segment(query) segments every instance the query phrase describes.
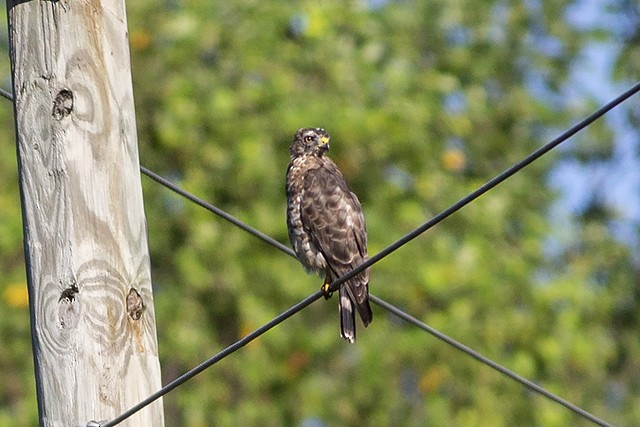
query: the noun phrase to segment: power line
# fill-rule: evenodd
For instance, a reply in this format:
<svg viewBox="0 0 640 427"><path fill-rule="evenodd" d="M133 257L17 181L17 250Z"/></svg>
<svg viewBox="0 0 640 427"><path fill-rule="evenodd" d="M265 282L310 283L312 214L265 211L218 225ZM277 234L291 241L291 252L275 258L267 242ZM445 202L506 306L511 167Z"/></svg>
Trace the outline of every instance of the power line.
<svg viewBox="0 0 640 427"><path fill-rule="evenodd" d="M243 230L255 236L285 253L293 257L296 257L292 249L262 232L244 223L221 209L186 191L154 172L143 166L140 167L141 172L157 182L168 188L192 202L219 216Z"/></svg>
<svg viewBox="0 0 640 427"><path fill-rule="evenodd" d="M451 346L504 375L518 382L527 388L569 409L575 413L601 426L610 426L606 423L583 409L551 393L534 383L526 379L439 331L423 323L389 303L370 293L371 301L388 311L422 329ZM114 425L161 397L181 384L221 360L260 335L265 331L259 333L264 327L241 340L242 345L234 344L213 357L170 383L159 391L117 418L102 426L106 427ZM145 175L154 177L156 181L162 184L168 183L167 187L212 212L228 220L254 235L260 237L264 234L207 202L184 190L167 180L144 168ZM285 253L294 256L293 250L285 246L283 250L280 245L273 245ZM280 316L269 323L269 328L281 323ZM323 294L318 291L309 297L315 301ZM269 238L266 242L272 244L273 239Z"/></svg>
<svg viewBox="0 0 640 427"><path fill-rule="evenodd" d="M337 290L340 285L403 246L460 209L498 185L580 131L639 91L640 91L640 83L636 83L634 86L584 119L556 138L535 151L501 173L435 216L431 219L396 241L348 273L334 281L331 286L332 291Z"/></svg>
<svg viewBox="0 0 640 427"><path fill-rule="evenodd" d="M1 96L9 100L13 100L13 96L12 93L1 88L0 89L0 96Z"/></svg>

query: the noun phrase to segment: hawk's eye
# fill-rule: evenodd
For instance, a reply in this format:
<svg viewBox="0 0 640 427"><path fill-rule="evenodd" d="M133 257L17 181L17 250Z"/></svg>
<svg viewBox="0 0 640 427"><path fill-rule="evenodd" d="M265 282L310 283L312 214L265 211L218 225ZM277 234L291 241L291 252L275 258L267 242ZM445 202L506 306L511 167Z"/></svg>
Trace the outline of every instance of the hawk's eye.
<svg viewBox="0 0 640 427"><path fill-rule="evenodd" d="M307 142L308 143L313 141L313 137L309 135L306 135L304 138L304 142Z"/></svg>

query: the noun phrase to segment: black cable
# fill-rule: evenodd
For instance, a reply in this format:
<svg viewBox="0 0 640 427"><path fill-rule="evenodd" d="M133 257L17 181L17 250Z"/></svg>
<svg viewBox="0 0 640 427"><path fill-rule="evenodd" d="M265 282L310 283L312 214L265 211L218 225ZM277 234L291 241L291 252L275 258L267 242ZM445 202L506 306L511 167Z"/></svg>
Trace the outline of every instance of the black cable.
<svg viewBox="0 0 640 427"><path fill-rule="evenodd" d="M13 97L12 93L1 88L0 89L0 96L1 96L9 100L12 100L13 102Z"/></svg>
<svg viewBox="0 0 640 427"><path fill-rule="evenodd" d="M123 421L161 397L182 384L239 349L303 309L323 296L323 293L319 290L314 293L282 313L264 325L229 346L204 362L178 377L153 394L117 417L107 422L99 425L101 427L112 427Z"/></svg>
<svg viewBox="0 0 640 427"><path fill-rule="evenodd" d="M546 390L535 383L520 376L507 368L500 365L470 348L458 342L444 334L422 322L389 303L375 296L370 294L370 300L400 318L425 331L458 350L484 364L533 391L561 405L588 420L603 427L611 427L611 425L579 407Z"/></svg>
<svg viewBox="0 0 640 427"><path fill-rule="evenodd" d="M188 192L179 187L166 179L143 166L140 167L141 172L162 185L182 196L194 203L219 216L235 225L245 231L253 235L293 257L296 257L292 249L269 236L246 224L219 208Z"/></svg>
<svg viewBox="0 0 640 427"><path fill-rule="evenodd" d="M438 214L431 219L404 236L349 272L334 281L331 286L331 290L335 291L343 283L371 266L417 237L463 207L498 185L536 160L589 125L615 107L620 104L640 90L640 83L636 83L634 86L586 118L581 121L559 136L501 173L477 189Z"/></svg>

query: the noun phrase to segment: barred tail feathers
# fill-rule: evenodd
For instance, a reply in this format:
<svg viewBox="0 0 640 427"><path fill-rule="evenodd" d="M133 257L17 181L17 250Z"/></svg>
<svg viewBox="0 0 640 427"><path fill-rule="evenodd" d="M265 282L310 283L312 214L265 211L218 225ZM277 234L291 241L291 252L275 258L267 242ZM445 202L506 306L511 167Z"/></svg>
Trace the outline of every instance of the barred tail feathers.
<svg viewBox="0 0 640 427"><path fill-rule="evenodd" d="M340 323L341 330L339 331L342 338L351 343L355 342L356 333L355 314L353 303L347 291L341 288L339 291L339 301Z"/></svg>

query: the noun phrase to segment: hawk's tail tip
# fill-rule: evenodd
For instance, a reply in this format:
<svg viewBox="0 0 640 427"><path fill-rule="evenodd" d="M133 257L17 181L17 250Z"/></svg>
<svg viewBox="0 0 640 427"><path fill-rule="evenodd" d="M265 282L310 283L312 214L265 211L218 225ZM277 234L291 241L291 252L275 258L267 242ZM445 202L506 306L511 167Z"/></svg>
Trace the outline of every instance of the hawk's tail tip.
<svg viewBox="0 0 640 427"><path fill-rule="evenodd" d="M355 312L351 301L346 293L341 293L340 296L339 306L340 318L340 334L342 338L351 343L354 343L356 337Z"/></svg>

